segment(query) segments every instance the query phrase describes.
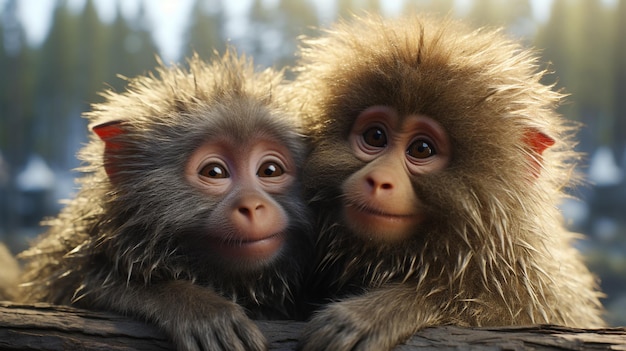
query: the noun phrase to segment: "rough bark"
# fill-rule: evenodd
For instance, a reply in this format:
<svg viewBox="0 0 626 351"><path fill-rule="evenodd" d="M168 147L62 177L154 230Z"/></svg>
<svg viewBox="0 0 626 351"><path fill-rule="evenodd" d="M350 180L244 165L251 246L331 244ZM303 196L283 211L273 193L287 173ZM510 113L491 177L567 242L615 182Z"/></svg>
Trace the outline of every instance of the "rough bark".
<svg viewBox="0 0 626 351"><path fill-rule="evenodd" d="M161 332L153 326L121 316L109 313L95 312L66 307L43 304L29 305L0 302L0 350L171 350L172 346ZM428 328L419 332L405 344L398 346L397 350L434 349L442 350L626 350L626 328L586 329L577 329L548 325L522 327L470 328L447 326ZM271 343L270 350L293 350L304 323L289 321L258 321L259 326Z"/></svg>

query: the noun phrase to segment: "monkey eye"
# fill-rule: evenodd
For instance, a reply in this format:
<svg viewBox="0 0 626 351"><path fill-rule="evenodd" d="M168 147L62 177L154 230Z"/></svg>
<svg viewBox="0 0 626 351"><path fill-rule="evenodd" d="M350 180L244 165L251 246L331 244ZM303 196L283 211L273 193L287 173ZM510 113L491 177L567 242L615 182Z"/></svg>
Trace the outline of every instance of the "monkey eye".
<svg viewBox="0 0 626 351"><path fill-rule="evenodd" d="M215 163L210 163L202 168L199 172L200 175L204 177L211 178L229 178L230 176L226 168L219 164Z"/></svg>
<svg viewBox="0 0 626 351"><path fill-rule="evenodd" d="M411 144L408 148L406 152L411 157L418 159L424 159L435 155L437 150L432 146L430 142L423 140L417 140Z"/></svg>
<svg viewBox="0 0 626 351"><path fill-rule="evenodd" d="M385 147L387 144L387 138L384 130L378 127L373 127L368 129L362 134L364 142L369 145L375 147Z"/></svg>
<svg viewBox="0 0 626 351"><path fill-rule="evenodd" d="M274 162L267 162L263 164L262 164L260 168L258 170L257 175L260 177L276 177L280 176L285 173L284 172L283 168L281 166Z"/></svg>

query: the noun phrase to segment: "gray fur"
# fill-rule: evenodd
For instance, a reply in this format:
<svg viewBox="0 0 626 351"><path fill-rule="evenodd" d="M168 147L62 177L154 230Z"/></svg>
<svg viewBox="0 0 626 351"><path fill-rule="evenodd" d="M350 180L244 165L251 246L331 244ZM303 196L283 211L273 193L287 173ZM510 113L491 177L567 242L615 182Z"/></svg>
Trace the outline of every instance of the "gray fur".
<svg viewBox="0 0 626 351"><path fill-rule="evenodd" d="M110 140L123 146L104 157L104 143L94 135L78 156L85 162L80 190L56 218L46 222L50 228L30 249L20 255L27 262L22 292L24 299L115 311L154 322L170 334L180 349L265 349L265 339L244 313L257 318L296 318L295 301L307 263L307 253L312 245L308 211L298 196L300 189L297 181L290 194L274 197L284 207L289 219L288 245L279 258L260 269L232 267L197 245L210 213L221 199L204 195L184 180L185 165L192 152L205 140L218 136L244 141L261 132L284 144L292 151L297 165L302 164L305 150L297 122L285 108L286 87L282 81L282 73L270 69L255 73L252 61L230 52L208 64L195 56L188 61L189 68L159 66L156 74L130 79L127 91L120 93L109 91L104 93L105 102L97 105L85 116L95 125L110 121L122 121L123 134ZM109 178L105 171L105 162L115 165L117 171Z"/></svg>

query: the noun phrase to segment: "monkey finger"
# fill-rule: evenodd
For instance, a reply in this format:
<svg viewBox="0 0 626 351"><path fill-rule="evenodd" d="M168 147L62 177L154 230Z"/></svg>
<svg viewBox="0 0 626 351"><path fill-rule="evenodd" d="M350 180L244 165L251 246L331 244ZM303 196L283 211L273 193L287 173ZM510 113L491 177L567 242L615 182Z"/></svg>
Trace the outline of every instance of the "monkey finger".
<svg viewBox="0 0 626 351"><path fill-rule="evenodd" d="M232 331L226 328L215 328L211 330L205 331L197 336L197 341L203 351L225 351L229 350L238 351L245 351L246 348L242 342L236 337Z"/></svg>
<svg viewBox="0 0 626 351"><path fill-rule="evenodd" d="M258 351L264 351L268 349L268 344L267 340L255 324L251 322L244 323L234 323L233 327L238 339L242 341L245 346L245 350Z"/></svg>
<svg viewBox="0 0 626 351"><path fill-rule="evenodd" d="M362 337L362 333L349 321L343 320L342 316L332 316L329 314L315 316L308 325L304 333L299 342L298 349L304 351L339 350L352 350Z"/></svg>
<svg viewBox="0 0 626 351"><path fill-rule="evenodd" d="M311 351L334 350L342 351L343 350L352 350L354 345L358 343L354 339L340 333L327 333L319 331L302 338L299 343L297 349L303 351Z"/></svg>
<svg viewBox="0 0 626 351"><path fill-rule="evenodd" d="M201 350L206 351L263 351L268 349L266 338L260 331L257 326L246 318L236 318L228 321L223 321L214 320L212 321L198 322L194 332L195 339Z"/></svg>

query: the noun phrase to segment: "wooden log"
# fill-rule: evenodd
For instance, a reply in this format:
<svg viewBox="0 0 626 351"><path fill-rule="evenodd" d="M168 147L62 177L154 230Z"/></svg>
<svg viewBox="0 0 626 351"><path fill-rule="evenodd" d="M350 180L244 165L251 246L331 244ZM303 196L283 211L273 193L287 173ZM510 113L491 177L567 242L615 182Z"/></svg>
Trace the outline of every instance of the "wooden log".
<svg viewBox="0 0 626 351"><path fill-rule="evenodd" d="M0 350L125 350L172 350L172 346L163 333L154 326L115 314L82 310L69 307L44 304L26 305L0 301ZM508 350L626 350L626 328L580 329L549 325L521 327L466 328L451 326L446 326L427 328L417 333L405 344L398 346L396 350L483 350L487 351ZM289 321L256 321L270 342L270 350L294 350L304 323Z"/></svg>

